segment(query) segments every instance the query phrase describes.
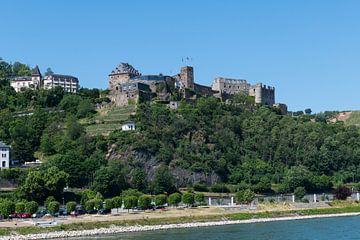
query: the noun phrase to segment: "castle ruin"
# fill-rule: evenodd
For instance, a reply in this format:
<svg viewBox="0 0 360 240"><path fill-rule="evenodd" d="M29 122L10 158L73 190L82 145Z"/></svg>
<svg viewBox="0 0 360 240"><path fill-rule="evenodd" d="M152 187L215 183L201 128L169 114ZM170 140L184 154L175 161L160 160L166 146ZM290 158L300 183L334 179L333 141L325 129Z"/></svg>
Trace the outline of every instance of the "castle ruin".
<svg viewBox="0 0 360 240"><path fill-rule="evenodd" d="M262 104L272 106L275 104L275 88L258 83L254 85L249 84L247 80L241 79L224 78L222 77L215 78L211 86L204 86L196 83L194 77L194 69L190 66L185 66L181 68L179 73L173 76L169 76L160 74L156 75L143 75L131 65L127 63L120 63L109 75L109 82L110 98L113 103L118 106L123 106L132 103L136 103L140 101L150 101L154 99L165 101L170 101L171 92L175 89L181 94L182 98L190 100L194 100L199 96L213 96L224 100L229 99L232 95L240 93L250 96L253 96L256 104Z"/></svg>

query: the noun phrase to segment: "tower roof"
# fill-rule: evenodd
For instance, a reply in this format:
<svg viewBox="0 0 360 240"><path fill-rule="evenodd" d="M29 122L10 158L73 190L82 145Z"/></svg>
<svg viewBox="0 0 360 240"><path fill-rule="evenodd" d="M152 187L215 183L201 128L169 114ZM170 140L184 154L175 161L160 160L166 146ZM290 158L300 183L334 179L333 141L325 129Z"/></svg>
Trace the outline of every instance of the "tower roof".
<svg viewBox="0 0 360 240"><path fill-rule="evenodd" d="M41 76L41 75L38 65L36 65L32 71L32 74L30 75L35 76Z"/></svg>
<svg viewBox="0 0 360 240"><path fill-rule="evenodd" d="M110 74L110 75L115 74L131 74L136 76L140 76L141 75L138 70L137 71L134 67L127 63L120 63Z"/></svg>

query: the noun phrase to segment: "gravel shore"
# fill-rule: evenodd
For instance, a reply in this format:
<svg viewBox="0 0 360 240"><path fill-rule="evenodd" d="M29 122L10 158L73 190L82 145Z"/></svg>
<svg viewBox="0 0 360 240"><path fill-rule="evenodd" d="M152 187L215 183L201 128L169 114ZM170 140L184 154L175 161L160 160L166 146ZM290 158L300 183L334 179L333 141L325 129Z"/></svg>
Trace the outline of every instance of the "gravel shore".
<svg viewBox="0 0 360 240"><path fill-rule="evenodd" d="M264 218L244 220L231 220L208 222L185 223L179 224L158 225L130 226L112 226L108 228L102 228L89 230L69 231L59 231L39 234L19 235L5 236L0 238L0 240L26 240L51 239L62 238L79 237L100 235L109 234L114 234L130 232L150 231L157 230L161 230L183 228L205 227L226 225L235 224L240 224L255 223L275 221L299 220L303 219L324 218L336 217L349 216L355 216L360 215L360 213L342 213L340 214L328 214L320 215L298 216L285 217L273 218Z"/></svg>

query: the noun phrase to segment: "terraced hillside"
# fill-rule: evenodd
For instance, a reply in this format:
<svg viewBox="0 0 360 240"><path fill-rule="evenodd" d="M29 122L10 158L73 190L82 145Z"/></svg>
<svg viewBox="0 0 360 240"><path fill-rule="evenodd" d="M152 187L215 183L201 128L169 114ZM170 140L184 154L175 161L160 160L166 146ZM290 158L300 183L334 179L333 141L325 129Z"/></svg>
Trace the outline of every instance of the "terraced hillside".
<svg viewBox="0 0 360 240"><path fill-rule="evenodd" d="M92 119L81 120L82 124L86 125L86 131L91 135L107 135L113 131L121 128L121 124L125 121L129 119L130 115L135 114L136 105L129 105L122 107L111 107L98 110L97 115Z"/></svg>

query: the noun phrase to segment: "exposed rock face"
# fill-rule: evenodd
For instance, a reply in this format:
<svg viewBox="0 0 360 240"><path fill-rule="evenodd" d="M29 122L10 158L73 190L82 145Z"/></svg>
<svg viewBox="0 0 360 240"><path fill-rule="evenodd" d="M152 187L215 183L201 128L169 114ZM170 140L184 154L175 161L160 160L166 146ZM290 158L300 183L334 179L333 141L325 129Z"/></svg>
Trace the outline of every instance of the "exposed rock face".
<svg viewBox="0 0 360 240"><path fill-rule="evenodd" d="M109 161L116 160L120 160L120 162L131 169L135 166L139 167L145 171L147 175L147 181L150 182L154 180L156 168L162 164L156 160L155 156L144 150L119 150L119 147L114 143L109 149L106 158ZM212 184L218 182L220 178L216 173L207 174L200 172L193 172L187 169L185 169L179 166L174 166L169 168L174 178L176 187L185 187L189 184L192 184L198 182L203 182L208 184Z"/></svg>

